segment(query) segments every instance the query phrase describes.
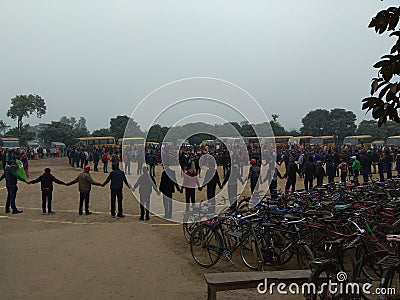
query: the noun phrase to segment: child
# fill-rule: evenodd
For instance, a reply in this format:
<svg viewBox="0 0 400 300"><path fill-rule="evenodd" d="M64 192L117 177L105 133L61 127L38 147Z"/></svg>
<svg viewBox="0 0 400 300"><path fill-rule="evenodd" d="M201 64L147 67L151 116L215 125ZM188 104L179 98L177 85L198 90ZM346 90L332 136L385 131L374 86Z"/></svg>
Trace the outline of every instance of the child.
<svg viewBox="0 0 400 300"><path fill-rule="evenodd" d="M51 169L49 168L45 168L44 173L44 174L40 176L36 179L28 182L28 184L35 184L39 182L41 182L42 201L42 214L45 215L46 213L46 203L47 201L48 214L50 215L55 213L52 210L52 198L53 186L53 182L58 183L56 184L66 185L64 182L58 179L51 174Z"/></svg>
<svg viewBox="0 0 400 300"><path fill-rule="evenodd" d="M189 211L189 206L191 201L193 207L195 200L195 188L200 186L197 176L196 172L194 169L190 169L184 174L183 185L185 187L186 205L186 211ZM200 187L199 190L201 190Z"/></svg>

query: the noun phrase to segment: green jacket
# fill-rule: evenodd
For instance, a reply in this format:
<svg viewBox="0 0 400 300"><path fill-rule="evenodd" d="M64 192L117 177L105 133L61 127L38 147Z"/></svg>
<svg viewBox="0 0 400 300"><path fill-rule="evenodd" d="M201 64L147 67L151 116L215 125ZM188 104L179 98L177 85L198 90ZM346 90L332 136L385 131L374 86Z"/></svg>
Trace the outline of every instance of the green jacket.
<svg viewBox="0 0 400 300"><path fill-rule="evenodd" d="M16 170L12 167L11 166L7 166L3 175L1 175L0 180L0 181L4 179L5 177L6 181L6 186L9 187L17 186L17 180L22 180L20 181L26 182L26 180L18 174Z"/></svg>
<svg viewBox="0 0 400 300"><path fill-rule="evenodd" d="M352 166L353 171L360 171L361 167L361 165L359 161L360 160L355 159L352 165Z"/></svg>

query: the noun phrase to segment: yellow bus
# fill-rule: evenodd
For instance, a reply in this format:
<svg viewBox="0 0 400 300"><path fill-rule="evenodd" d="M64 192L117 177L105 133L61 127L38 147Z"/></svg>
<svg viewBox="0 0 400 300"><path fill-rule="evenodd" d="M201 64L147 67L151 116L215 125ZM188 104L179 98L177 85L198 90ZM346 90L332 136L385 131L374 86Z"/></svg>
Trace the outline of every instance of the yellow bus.
<svg viewBox="0 0 400 300"><path fill-rule="evenodd" d="M0 138L0 149L16 149L20 147L20 143L18 138L8 137L2 137L4 138Z"/></svg>
<svg viewBox="0 0 400 300"><path fill-rule="evenodd" d="M105 136L107 137L84 137L78 138L78 142L80 146L93 146L97 148L106 147L116 147L116 142L114 137L110 136Z"/></svg>
<svg viewBox="0 0 400 300"><path fill-rule="evenodd" d="M400 146L400 136L390 136L387 138L386 145L389 146Z"/></svg>
<svg viewBox="0 0 400 300"><path fill-rule="evenodd" d="M310 142L313 137L314 136L297 136L289 139L289 144L293 144L307 148L310 147Z"/></svg>
<svg viewBox="0 0 400 300"><path fill-rule="evenodd" d="M372 139L373 140L371 135L360 135L358 136L348 136L344 138L343 145L350 146L355 146L360 147L367 148L371 147L372 143Z"/></svg>
<svg viewBox="0 0 400 300"><path fill-rule="evenodd" d="M287 146L289 142L289 138L290 139L294 136L274 136L276 147L285 146Z"/></svg>
<svg viewBox="0 0 400 300"><path fill-rule="evenodd" d="M319 136L315 137L312 137L310 140L310 145L311 147L320 146L325 146L329 147L334 148L335 144L335 141L334 136Z"/></svg>
<svg viewBox="0 0 400 300"><path fill-rule="evenodd" d="M144 147L146 143L145 144L145 139L141 137L130 137L128 138L123 138L119 139L119 143L122 148L124 149L129 146L134 147Z"/></svg>

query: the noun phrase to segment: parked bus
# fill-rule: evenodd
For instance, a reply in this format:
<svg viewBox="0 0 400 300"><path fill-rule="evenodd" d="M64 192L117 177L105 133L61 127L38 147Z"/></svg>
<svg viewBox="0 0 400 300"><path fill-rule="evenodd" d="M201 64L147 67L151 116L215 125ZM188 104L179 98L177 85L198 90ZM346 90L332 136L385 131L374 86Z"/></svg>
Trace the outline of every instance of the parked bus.
<svg viewBox="0 0 400 300"><path fill-rule="evenodd" d="M16 149L20 147L20 143L18 138L6 137L2 137L4 138L0 138L0 148L3 149Z"/></svg>
<svg viewBox="0 0 400 300"><path fill-rule="evenodd" d="M120 147L121 145L123 149L127 147L127 146L136 147L144 147L145 145L145 139L141 137L131 137L129 138L121 138L119 141Z"/></svg>
<svg viewBox="0 0 400 300"><path fill-rule="evenodd" d="M400 146L400 136L391 136L387 138L386 145L389 146L396 146L394 147Z"/></svg>
<svg viewBox="0 0 400 300"><path fill-rule="evenodd" d="M114 137L110 136L105 136L107 137L84 137L78 138L78 142L80 146L93 146L97 148L108 147L116 147L116 142Z"/></svg>
<svg viewBox="0 0 400 300"><path fill-rule="evenodd" d="M343 145L351 146L355 146L360 147L367 148L371 147L372 141L372 136L370 135L361 135L357 136L348 136L344 138Z"/></svg>
<svg viewBox="0 0 400 300"><path fill-rule="evenodd" d="M335 144L334 136L318 136L316 137L312 137L310 140L310 146L312 147L321 146L325 146L329 147L334 148Z"/></svg>
<svg viewBox="0 0 400 300"><path fill-rule="evenodd" d="M294 137L292 136L274 136L276 147L287 146L290 138Z"/></svg>
<svg viewBox="0 0 400 300"><path fill-rule="evenodd" d="M314 136L297 136L289 139L288 143L291 144L297 145L302 147L306 148L310 147L310 142L313 137Z"/></svg>

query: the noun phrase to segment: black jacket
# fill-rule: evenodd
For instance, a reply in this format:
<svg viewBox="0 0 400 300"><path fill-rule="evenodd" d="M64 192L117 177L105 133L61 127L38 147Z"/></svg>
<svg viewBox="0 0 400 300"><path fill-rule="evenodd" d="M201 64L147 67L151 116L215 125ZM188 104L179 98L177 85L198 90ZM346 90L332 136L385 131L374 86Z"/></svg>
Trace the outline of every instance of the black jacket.
<svg viewBox="0 0 400 300"><path fill-rule="evenodd" d="M48 190L53 191L53 182L57 183L58 184L65 184L64 182L56 178L50 173L44 173L44 174L38 177L37 179L30 181L30 184L34 184L40 182L41 182L41 191Z"/></svg>
<svg viewBox="0 0 400 300"><path fill-rule="evenodd" d="M111 180L110 189L113 190L118 190L123 188L123 183L125 183L129 188L130 186L127 180L124 172L118 169L117 170L113 170L108 176L103 185L103 186L107 185Z"/></svg>
<svg viewBox="0 0 400 300"><path fill-rule="evenodd" d="M177 183L176 182L176 176L174 171L170 169L169 169L167 173L165 170L162 172L160 184L159 189L164 195L172 195L175 191L175 187L178 191L179 189L179 187ZM172 178L171 178L167 175L170 174Z"/></svg>

